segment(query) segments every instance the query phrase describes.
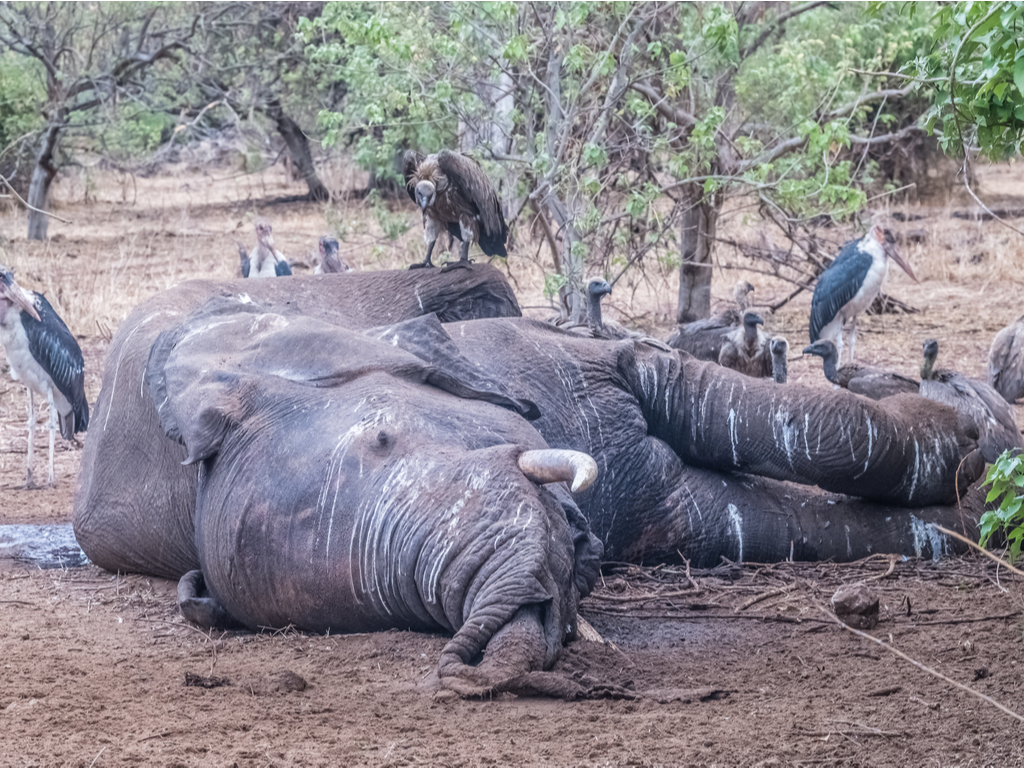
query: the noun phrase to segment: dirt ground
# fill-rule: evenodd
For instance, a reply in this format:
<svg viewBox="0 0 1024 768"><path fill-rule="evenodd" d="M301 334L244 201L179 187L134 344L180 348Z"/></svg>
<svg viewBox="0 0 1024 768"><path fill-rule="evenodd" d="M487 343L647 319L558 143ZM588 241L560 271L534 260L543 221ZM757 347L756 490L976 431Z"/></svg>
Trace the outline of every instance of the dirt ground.
<svg viewBox="0 0 1024 768"><path fill-rule="evenodd" d="M856 564L723 565L710 571L606 565L601 585L580 611L607 642L569 645L558 668L634 689L638 700L563 702L503 695L487 701L464 701L437 694L432 672L445 637L402 632L326 637L295 633L205 633L183 623L175 608L173 582L86 568L44 570L16 559L0 561L0 766L385 765L1024 766L1024 724L970 693L923 670L921 664L1021 714L1024 708L1024 580L978 556L933 563L878 556ZM82 342L90 402L98 396L104 351L119 323L135 303L190 276L231 277L238 266L234 237L251 246L256 215L272 219L277 245L305 272L320 233L341 234L343 255L359 270L396 267L423 257L417 216L411 205L396 204L381 215L359 199L321 205L277 200L303 191L274 169L256 176L184 166L148 180L86 169L59 180L57 213L73 223L53 222L47 243L27 243L23 213L0 209L0 262L13 265L22 284L45 292ZM921 312L862 318L857 357L915 373L924 338L939 338L941 363L981 377L994 332L1021 314L1019 269L1024 265L1024 237L995 223L958 220L951 213L974 208L958 195L918 204L906 212L925 217L894 227L924 238L903 248L921 283L892 270L886 290ZM25 490L25 390L0 369L0 524L69 522L81 448L58 440L55 489ZM608 315L666 337L675 296L672 269L618 283ZM885 647L838 627L825 610L836 587L860 580L881 600L881 622L871 632ZM819 360L800 359L810 299L805 293L765 320L770 330L790 337L790 378L823 386ZM537 247L521 239L506 266L528 315L548 317ZM757 265L725 253L715 274L714 293L723 298L736 278L750 278L763 305L790 291L754 271ZM986 171L982 191L992 206L1024 207L1024 175L1018 165ZM757 226L737 214L722 226L735 237L749 235ZM35 473L45 479L46 432L36 436ZM405 216L411 228L394 241L382 235L386 226Z"/></svg>

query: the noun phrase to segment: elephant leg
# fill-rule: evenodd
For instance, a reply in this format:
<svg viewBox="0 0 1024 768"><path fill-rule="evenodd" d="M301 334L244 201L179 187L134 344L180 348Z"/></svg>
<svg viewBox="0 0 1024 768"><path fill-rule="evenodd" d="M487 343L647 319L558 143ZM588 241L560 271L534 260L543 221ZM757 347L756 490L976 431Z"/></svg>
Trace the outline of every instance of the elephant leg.
<svg viewBox="0 0 1024 768"><path fill-rule="evenodd" d="M633 541L613 542L606 557L652 563L682 555L697 567L714 567L724 558L737 562L780 562L785 560L850 562L878 553L935 559L966 550L966 546L934 529L934 523L976 539L978 520L984 509L984 491L974 485L963 498L960 509L955 506L932 506L913 509L879 504L780 481L687 468L661 506L636 516Z"/></svg>
<svg viewBox="0 0 1024 768"><path fill-rule="evenodd" d="M27 471L26 488L35 488L32 470L33 465L34 445L34 440L36 424L36 420L34 404L34 397L32 389L27 387L28 395L28 427L27 460Z"/></svg>

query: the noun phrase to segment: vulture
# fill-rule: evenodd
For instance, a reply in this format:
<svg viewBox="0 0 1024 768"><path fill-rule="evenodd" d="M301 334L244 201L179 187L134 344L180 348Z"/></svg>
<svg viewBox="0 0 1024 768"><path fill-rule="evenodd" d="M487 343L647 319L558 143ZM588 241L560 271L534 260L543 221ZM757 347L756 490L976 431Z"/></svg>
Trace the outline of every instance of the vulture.
<svg viewBox="0 0 1024 768"><path fill-rule="evenodd" d="M461 241L460 260L446 267L468 267L470 244L476 241L487 256L507 257L506 244L508 230L496 192L480 165L470 157L446 150L426 156L411 150L404 155L404 177L410 198L421 208L427 252L425 261L412 267L433 267L431 257L437 239L444 230Z"/></svg>
<svg viewBox="0 0 1024 768"><path fill-rule="evenodd" d="M726 336L741 325L744 313L749 307L749 294L755 289L748 281L738 281L734 287L732 302L723 302L727 305L714 316L677 326L667 342L670 347L686 351L698 359L718 362L722 344Z"/></svg>
<svg viewBox="0 0 1024 768"><path fill-rule="evenodd" d="M663 351L673 351L665 343L645 334L629 330L614 322L603 320L601 302L605 295L610 295L612 291L611 285L606 280L594 279L588 285L587 324L572 324L558 318L550 321L569 332L591 338L605 339L614 341L627 340L642 342Z"/></svg>
<svg viewBox="0 0 1024 768"><path fill-rule="evenodd" d="M831 340L820 340L802 350L804 354L816 355L822 358L825 377L832 383L850 391L877 401L901 393L919 394L919 382L894 372L871 366L851 363L838 367L838 349Z"/></svg>
<svg viewBox="0 0 1024 768"><path fill-rule="evenodd" d="M1024 442L1015 422L1012 409L997 391L984 382L967 378L960 373L947 369L935 369L934 365L938 352L938 341L929 338L923 345L924 358L921 369L920 396L943 403L970 417L976 423L979 433L979 447L986 462L993 464L1005 450L1024 450Z"/></svg>
<svg viewBox="0 0 1024 768"><path fill-rule="evenodd" d="M748 311L743 315L743 325L730 332L723 341L718 361L723 366L755 378L772 377L772 359L768 344L768 337L756 326L763 325L763 320L756 312Z"/></svg>
<svg viewBox="0 0 1024 768"><path fill-rule="evenodd" d="M988 383L1009 403L1013 403L1024 394L1024 315L1013 323L1000 331L994 339L990 349L988 365Z"/></svg>
<svg viewBox="0 0 1024 768"><path fill-rule="evenodd" d="M272 226L267 220L259 219L255 225L257 244L247 257L243 252L243 247L239 245L242 278L256 278L290 276L292 272L289 264L284 255L275 249L272 233Z"/></svg>
<svg viewBox="0 0 1024 768"><path fill-rule="evenodd" d="M339 244L336 239L328 236L322 236L319 241L317 262L313 274L342 273L352 271L352 267L339 256Z"/></svg>
<svg viewBox="0 0 1024 768"><path fill-rule="evenodd" d="M856 338L856 316L870 306L879 293L888 271L889 259L893 260L916 282L916 278L909 266L898 253L892 233L875 223L863 238L846 243L826 270L818 277L813 294L810 318L810 344L824 338L834 340L841 358L843 343L842 336L844 325L851 323L849 360L853 362Z"/></svg>
<svg viewBox="0 0 1024 768"><path fill-rule="evenodd" d="M787 358L789 346L786 338L781 336L776 336L769 339L769 348L771 356L771 361L772 377L776 383L783 384L787 383L788 373L788 362Z"/></svg>

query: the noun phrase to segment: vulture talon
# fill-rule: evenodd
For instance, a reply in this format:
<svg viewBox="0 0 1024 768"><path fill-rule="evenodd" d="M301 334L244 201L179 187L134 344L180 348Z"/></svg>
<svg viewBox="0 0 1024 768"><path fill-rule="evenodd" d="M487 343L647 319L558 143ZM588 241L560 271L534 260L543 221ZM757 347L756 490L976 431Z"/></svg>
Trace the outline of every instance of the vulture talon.
<svg viewBox="0 0 1024 768"><path fill-rule="evenodd" d="M440 270L442 273L447 272L453 269L459 268L472 269L473 260L468 259L466 260L460 260L446 263Z"/></svg>

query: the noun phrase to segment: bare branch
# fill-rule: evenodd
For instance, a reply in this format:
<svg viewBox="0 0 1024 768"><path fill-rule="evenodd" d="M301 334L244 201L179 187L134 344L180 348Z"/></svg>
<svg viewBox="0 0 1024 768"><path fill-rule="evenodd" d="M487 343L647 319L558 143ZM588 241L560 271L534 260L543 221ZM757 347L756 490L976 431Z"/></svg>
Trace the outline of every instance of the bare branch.
<svg viewBox="0 0 1024 768"><path fill-rule="evenodd" d="M781 31L788 20L823 5L829 5L828 0L818 0L799 7L793 8L781 14L759 34L757 38L753 41L740 52L740 59L744 60L754 53L774 34Z"/></svg>

